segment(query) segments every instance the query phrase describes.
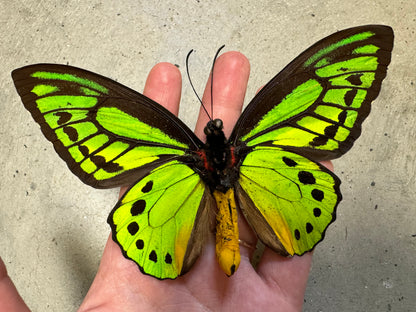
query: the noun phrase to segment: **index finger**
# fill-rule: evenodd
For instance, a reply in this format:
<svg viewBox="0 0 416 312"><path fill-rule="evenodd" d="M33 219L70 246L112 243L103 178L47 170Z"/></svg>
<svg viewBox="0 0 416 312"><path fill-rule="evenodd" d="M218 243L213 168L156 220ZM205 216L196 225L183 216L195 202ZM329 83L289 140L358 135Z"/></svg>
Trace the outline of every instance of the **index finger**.
<svg viewBox="0 0 416 312"><path fill-rule="evenodd" d="M214 119L218 118L222 120L224 125L224 134L229 137L235 123L240 115L243 104L250 71L250 67L248 59L242 54L238 52L232 51L225 53L218 57L214 66L213 85L213 116L210 116ZM209 118L201 106L198 120L196 125L195 132L199 138L204 139L203 130L209 120ZM210 74L204 93L202 100L208 111L211 112L211 76Z"/></svg>

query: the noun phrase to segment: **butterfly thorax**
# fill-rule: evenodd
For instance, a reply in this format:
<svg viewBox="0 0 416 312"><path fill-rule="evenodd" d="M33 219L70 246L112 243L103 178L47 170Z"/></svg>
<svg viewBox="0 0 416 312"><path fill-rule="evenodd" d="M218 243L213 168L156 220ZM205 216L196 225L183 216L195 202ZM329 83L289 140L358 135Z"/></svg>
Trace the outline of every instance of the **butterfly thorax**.
<svg viewBox="0 0 416 312"><path fill-rule="evenodd" d="M234 185L238 178L238 172L235 168L235 159L234 152L223 131L223 122L219 119L215 119L209 121L204 129L204 132L206 136L206 142L200 153L204 161L204 166L205 178L212 191L217 190L224 193Z"/></svg>

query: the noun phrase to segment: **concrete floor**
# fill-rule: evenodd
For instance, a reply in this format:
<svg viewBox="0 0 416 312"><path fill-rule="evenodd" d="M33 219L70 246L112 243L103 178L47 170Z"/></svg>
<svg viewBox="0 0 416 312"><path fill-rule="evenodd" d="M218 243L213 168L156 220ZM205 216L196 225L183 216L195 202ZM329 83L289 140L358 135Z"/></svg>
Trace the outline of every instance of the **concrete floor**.
<svg viewBox="0 0 416 312"><path fill-rule="evenodd" d="M396 35L392 61L380 95L373 106L372 113L364 125L363 134L349 153L335 162L336 172L342 180L343 201L339 207L337 221L329 228L324 242L316 248L313 266L305 298L304 311L416 311L416 165L415 158L416 78L415 1L331 1L303 0L287 1L169 1L157 2L136 0L114 1L74 1L0 0L0 90L3 99L0 103L0 163L2 170L0 220L0 252L19 291L33 311L74 311L85 295L95 274L109 230L106 219L117 198L117 190L95 190L81 183L58 157L20 101L10 78L10 71L27 64L43 62L66 63L85 68L117 80L140 91L150 68L157 62L166 61L179 65L183 74L186 53L191 49L197 49L191 60L191 71L197 89L202 92L214 52L221 44L226 44L226 50L239 50L250 59L252 70L246 100L251 99L257 88L265 83L297 55L316 41L340 29L363 24L380 23L392 26ZM189 126L194 126L199 105L188 84L185 80L180 115Z"/></svg>

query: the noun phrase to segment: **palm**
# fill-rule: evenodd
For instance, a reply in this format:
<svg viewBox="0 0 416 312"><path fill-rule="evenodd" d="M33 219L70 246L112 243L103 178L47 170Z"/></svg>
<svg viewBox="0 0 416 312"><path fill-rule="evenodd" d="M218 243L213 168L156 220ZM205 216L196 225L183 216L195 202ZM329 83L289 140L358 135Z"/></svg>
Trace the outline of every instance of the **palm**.
<svg viewBox="0 0 416 312"><path fill-rule="evenodd" d="M300 311L312 257L309 252L302 257L284 258L266 249L256 271L249 262L253 249L241 246L241 262L238 271L229 279L220 269L215 258L214 235L212 235L205 249L189 273L174 280L161 281L141 273L135 263L125 258L116 243L108 239L97 275L79 311L249 311L257 310L266 311ZM222 55L216 62L214 88L214 116L224 121L226 135L229 134L241 111L249 74L249 62L241 53L231 52ZM172 65L163 63L154 67L149 75L144 92L147 96L157 101L174 113L178 113L181 85L181 78L178 70ZM29 311L7 274L3 261L0 258L0 311ZM239 218L240 239L250 245L255 245L257 239L243 219ZM204 113L200 113L195 132L200 138L208 118ZM210 103L209 86L204 95L204 103ZM331 162L325 162L328 167L332 168Z"/></svg>
<svg viewBox="0 0 416 312"><path fill-rule="evenodd" d="M189 273L174 280L161 281L141 273L133 262L124 258L118 246L110 239L108 240L97 276L80 310L115 311L147 311L152 310L211 311L238 311L267 310L296 311L301 309L307 279L311 261L311 253L300 257L284 258L266 249L256 271L250 264L251 248L241 247L242 258L239 270L230 279L222 272L216 262L213 235L203 253ZM229 134L241 111L249 74L249 62L242 54L235 52L224 53L217 61L214 76L214 117L224 120L225 133ZM143 93L177 114L179 106L181 82L179 71L173 65L162 63L154 67L149 76ZM245 221L240 218L240 239L253 245L256 241L255 235L251 232ZM201 111L195 131L200 138L208 118L205 113ZM206 103L210 103L210 82L209 80L203 100ZM122 189L121 194L126 190Z"/></svg>

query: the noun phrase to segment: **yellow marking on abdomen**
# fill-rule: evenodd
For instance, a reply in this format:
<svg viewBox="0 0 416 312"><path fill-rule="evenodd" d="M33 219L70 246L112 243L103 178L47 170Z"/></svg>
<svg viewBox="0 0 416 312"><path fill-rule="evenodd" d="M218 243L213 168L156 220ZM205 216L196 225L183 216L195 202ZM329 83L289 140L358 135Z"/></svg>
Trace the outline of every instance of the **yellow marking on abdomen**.
<svg viewBox="0 0 416 312"><path fill-rule="evenodd" d="M216 201L218 210L216 218L217 222L216 231L216 253L218 262L223 271L229 276L233 275L238 268L240 263L239 238L238 223L238 218L237 211L233 189L229 189L225 194L216 190L212 193Z"/></svg>

